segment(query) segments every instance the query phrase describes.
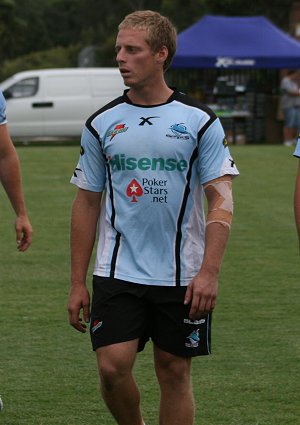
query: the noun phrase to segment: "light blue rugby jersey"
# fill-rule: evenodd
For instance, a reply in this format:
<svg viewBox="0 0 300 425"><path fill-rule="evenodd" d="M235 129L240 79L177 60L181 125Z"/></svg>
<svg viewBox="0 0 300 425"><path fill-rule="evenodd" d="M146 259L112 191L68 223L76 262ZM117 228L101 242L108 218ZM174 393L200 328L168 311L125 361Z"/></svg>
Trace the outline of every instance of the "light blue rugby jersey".
<svg viewBox="0 0 300 425"><path fill-rule="evenodd" d="M6 102L4 97L1 91L0 92L0 125L5 124L7 123L6 114Z"/></svg>
<svg viewBox="0 0 300 425"><path fill-rule="evenodd" d="M293 155L296 157L299 157L300 159L300 136L299 134L296 147Z"/></svg>
<svg viewBox="0 0 300 425"><path fill-rule="evenodd" d="M95 113L87 121L82 134L80 158L71 181L80 188L97 192L106 191L102 204L99 226L99 238L94 271L95 275L120 279L141 284L166 286L187 285L200 269L204 250L205 222L204 211L204 191L201 184L226 174L235 175L239 174L228 149L220 121L211 110L183 94L175 91L166 104L152 106L140 106L131 103L125 91L123 95Z"/></svg>

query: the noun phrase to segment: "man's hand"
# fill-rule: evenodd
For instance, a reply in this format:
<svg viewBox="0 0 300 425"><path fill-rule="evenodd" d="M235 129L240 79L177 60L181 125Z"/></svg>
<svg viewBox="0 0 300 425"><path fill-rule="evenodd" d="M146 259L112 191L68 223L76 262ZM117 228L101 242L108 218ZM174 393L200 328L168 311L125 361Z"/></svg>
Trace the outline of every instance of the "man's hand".
<svg viewBox="0 0 300 425"><path fill-rule="evenodd" d="M18 250L22 252L26 251L28 249L32 242L32 236L33 232L32 227L28 218L27 215L21 215L23 216L18 216L15 223L16 238L17 246Z"/></svg>
<svg viewBox="0 0 300 425"><path fill-rule="evenodd" d="M69 320L70 325L74 327L77 330L83 333L87 332L87 326L85 323L89 323L90 317L90 298L89 293L85 285L75 285L71 287L68 306ZM80 316L82 309L83 318L84 322L83 324L82 319Z"/></svg>
<svg viewBox="0 0 300 425"><path fill-rule="evenodd" d="M188 286L185 297L184 303L187 304L191 303L191 307L189 317L193 320L199 319L202 316L212 311L215 307L218 288L218 278L217 274L206 271L202 269L195 277Z"/></svg>

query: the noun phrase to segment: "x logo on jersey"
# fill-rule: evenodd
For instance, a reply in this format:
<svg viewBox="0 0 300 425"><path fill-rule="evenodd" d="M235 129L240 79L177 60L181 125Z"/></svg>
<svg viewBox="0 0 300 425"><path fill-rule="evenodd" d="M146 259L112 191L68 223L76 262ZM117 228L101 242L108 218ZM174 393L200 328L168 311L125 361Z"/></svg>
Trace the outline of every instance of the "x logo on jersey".
<svg viewBox="0 0 300 425"><path fill-rule="evenodd" d="M138 125L142 126L146 124L144 123L150 124L148 125L153 125L153 123L149 120L155 118L160 118L157 116L151 116L149 117L143 117L139 118L143 121Z"/></svg>

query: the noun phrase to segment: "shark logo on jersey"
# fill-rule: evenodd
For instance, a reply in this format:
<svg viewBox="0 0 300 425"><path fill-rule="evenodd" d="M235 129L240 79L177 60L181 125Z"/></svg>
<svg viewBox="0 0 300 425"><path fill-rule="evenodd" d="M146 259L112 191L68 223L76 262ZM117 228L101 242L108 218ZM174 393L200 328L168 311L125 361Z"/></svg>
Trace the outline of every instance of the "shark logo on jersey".
<svg viewBox="0 0 300 425"><path fill-rule="evenodd" d="M196 329L198 330L194 330L188 337L186 337L189 341L188 343L187 341L185 345L186 347L195 348L199 346L200 338L199 333L199 329Z"/></svg>
<svg viewBox="0 0 300 425"><path fill-rule="evenodd" d="M187 127L182 123L175 123L170 126L170 130L171 130L173 134L168 134L165 136L172 138L184 140L189 140L190 138L190 134L187 130Z"/></svg>
<svg viewBox="0 0 300 425"><path fill-rule="evenodd" d="M110 137L110 141L118 134L124 132L126 132L128 129L125 124L117 124L114 128L114 129L109 131L107 135Z"/></svg>

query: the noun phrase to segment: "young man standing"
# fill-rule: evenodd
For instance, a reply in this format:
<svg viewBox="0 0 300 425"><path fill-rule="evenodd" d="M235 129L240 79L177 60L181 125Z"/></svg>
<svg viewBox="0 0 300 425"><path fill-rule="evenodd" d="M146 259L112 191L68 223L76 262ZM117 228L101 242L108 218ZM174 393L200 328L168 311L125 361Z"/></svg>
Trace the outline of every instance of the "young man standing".
<svg viewBox="0 0 300 425"><path fill-rule="evenodd" d="M92 115L87 121L82 134L80 160L70 181L79 187L72 209L71 230L71 287L68 307L70 324L79 331L86 332L86 326L80 318L82 310L84 322L89 322L93 348L96 352L103 399L119 425L143 425L139 393L132 371L137 352L141 351L150 337L153 343L155 369L161 392L159 425L193 425L195 411L190 372L192 357L210 354L210 337L211 315L216 303L219 272L230 228L233 209L231 181L238 171L230 155L220 122L212 111L185 95L168 87L164 78L164 71L169 67L176 49L176 30L168 19L153 11L139 11L128 15L120 25L116 41L117 62L125 84L129 89L121 96ZM99 221L99 238L94 273L91 315L89 293L86 286L86 276ZM204 215L204 191L208 202L208 213L206 225Z"/></svg>
<svg viewBox="0 0 300 425"><path fill-rule="evenodd" d="M6 111L6 103L1 90L0 93L0 180L15 211L17 217L15 224L16 237L17 247L19 251L24 251L28 249L32 241L32 229L26 210L22 186L20 166L19 159L9 134L7 126Z"/></svg>

